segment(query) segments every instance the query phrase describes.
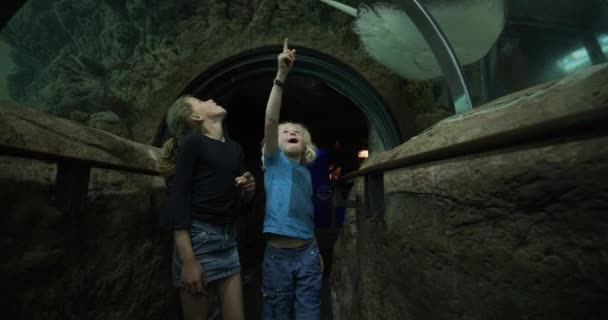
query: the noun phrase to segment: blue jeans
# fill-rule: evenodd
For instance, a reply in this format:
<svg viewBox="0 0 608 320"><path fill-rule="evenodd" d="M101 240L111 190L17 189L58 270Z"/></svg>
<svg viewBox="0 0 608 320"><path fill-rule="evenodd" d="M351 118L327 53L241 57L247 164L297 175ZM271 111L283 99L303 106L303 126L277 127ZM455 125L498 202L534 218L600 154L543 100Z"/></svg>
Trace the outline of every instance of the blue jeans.
<svg viewBox="0 0 608 320"><path fill-rule="evenodd" d="M317 245L314 241L308 245L298 248L275 248L267 244L264 257L263 272L264 320L273 320L290 319L295 305L295 320L316 320L320 318L322 275L320 264L320 253Z"/></svg>

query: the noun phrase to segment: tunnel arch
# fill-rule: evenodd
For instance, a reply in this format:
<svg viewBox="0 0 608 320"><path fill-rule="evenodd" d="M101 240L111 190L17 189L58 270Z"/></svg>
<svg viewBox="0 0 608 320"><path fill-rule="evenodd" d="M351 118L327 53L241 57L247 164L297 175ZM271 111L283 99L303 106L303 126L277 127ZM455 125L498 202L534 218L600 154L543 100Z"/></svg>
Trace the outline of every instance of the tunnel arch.
<svg viewBox="0 0 608 320"><path fill-rule="evenodd" d="M399 128L385 101L366 79L351 67L336 59L312 49L296 46L298 58L297 67L290 71L292 75L312 78L324 82L329 86L352 100L356 107L360 109L369 121L369 127L375 129L384 150L392 149L401 143ZM282 48L274 46L247 50L225 59L213 65L198 76L185 87L179 95L189 94L204 98L216 97L226 92L240 82L261 77L271 77L276 73L277 55ZM153 144L158 147L168 135L168 130L164 116L156 133Z"/></svg>

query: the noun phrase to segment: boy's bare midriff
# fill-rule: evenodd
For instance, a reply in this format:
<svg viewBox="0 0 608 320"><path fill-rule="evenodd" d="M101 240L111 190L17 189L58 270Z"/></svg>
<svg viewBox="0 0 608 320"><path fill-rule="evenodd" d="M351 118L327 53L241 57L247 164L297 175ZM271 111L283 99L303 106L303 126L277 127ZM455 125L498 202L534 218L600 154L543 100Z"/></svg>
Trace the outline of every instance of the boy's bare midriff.
<svg viewBox="0 0 608 320"><path fill-rule="evenodd" d="M311 243L314 240L306 239L302 239L290 237L274 234L267 234L267 241L272 247L279 248L297 248Z"/></svg>

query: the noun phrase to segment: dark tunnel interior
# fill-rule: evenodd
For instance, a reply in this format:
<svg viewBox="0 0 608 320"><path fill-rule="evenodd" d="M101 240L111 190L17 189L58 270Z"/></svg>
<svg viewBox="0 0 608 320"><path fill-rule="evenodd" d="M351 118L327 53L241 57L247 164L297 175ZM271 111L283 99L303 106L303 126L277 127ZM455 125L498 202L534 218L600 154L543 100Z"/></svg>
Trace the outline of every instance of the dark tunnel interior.
<svg viewBox="0 0 608 320"><path fill-rule="evenodd" d="M358 151L368 149L368 124L365 116L350 99L322 82L304 77L291 77L287 81L283 96L283 104L280 121L292 121L301 123L307 126L311 134L313 141L319 150L320 159L323 154L327 157L326 161L331 165L336 164L341 167L342 175L358 169L362 159L358 158ZM233 89L219 97L215 98L218 103L228 110L226 121L226 130L229 136L243 146L246 156L246 167L250 170L256 172L261 170L260 148L263 137L264 119L266 104L271 88L273 78L268 77L251 80L237 84Z"/></svg>

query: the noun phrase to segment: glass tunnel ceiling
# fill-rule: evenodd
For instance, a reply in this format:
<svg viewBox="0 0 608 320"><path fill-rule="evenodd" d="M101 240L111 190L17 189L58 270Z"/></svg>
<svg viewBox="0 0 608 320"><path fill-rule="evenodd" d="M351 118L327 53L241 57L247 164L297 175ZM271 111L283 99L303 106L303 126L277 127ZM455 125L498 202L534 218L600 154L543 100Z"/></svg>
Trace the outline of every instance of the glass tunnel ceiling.
<svg viewBox="0 0 608 320"><path fill-rule="evenodd" d="M152 86L146 90L155 90L149 79L155 76L154 70L139 70L138 66L147 52L177 51L182 54L191 48L174 48L172 38L178 36L180 23L197 15L207 19L209 28L213 27L214 19L195 1L158 1L146 6L143 1L45 0L29 0L6 22L0 34L0 99L9 99L65 118L91 117L94 113L104 121L113 121L112 116L131 123L137 122L149 106L140 98L142 90L136 86ZM605 62L608 55L608 2L599 0L578 1L564 0L508 0L506 11L506 20L495 41L485 48L479 59L466 60L465 74L474 105L529 86L560 77L590 65ZM422 2L431 8L445 7L444 11L434 9L438 20L449 13L450 7L469 8L481 15L478 0L427 0ZM322 3L311 3L320 9L338 14L335 10ZM438 81L437 74L430 74L431 81ZM356 1L344 1L355 8ZM480 65L477 68L466 69L470 65ZM385 1L396 5L400 1ZM397 42L399 37L387 39ZM397 67L393 67L396 73L401 74ZM397 58L390 63L400 63ZM361 1L362 5L373 1Z"/></svg>

